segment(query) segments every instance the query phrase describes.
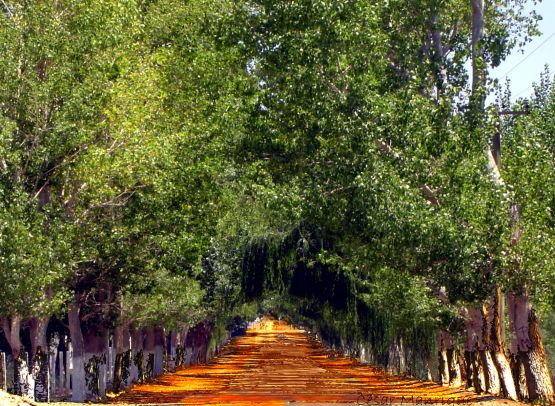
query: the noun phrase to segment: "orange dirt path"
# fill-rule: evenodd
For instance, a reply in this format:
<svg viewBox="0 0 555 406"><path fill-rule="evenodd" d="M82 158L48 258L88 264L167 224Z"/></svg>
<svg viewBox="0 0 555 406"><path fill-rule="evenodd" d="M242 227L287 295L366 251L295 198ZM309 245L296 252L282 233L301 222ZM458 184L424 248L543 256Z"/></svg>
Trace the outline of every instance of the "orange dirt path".
<svg viewBox="0 0 555 406"><path fill-rule="evenodd" d="M341 357L335 358L318 342L304 331L273 319L265 318L260 323L250 326L245 336L234 338L220 353L207 364L186 367L165 375L150 383L135 386L114 400L114 403L205 405L283 405L297 403L304 404L382 404L401 403L410 404L441 404L454 403L473 404L489 400L470 392L442 386L429 382L387 375L379 369L359 364L353 359ZM508 401L499 401L499 404L508 404Z"/></svg>

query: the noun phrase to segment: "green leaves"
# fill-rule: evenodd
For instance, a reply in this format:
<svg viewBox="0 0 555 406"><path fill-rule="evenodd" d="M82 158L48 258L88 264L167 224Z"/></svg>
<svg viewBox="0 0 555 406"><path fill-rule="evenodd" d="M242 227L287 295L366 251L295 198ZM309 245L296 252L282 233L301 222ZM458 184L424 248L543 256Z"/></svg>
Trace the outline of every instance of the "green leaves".
<svg viewBox="0 0 555 406"><path fill-rule="evenodd" d="M506 247L506 266L511 276L510 283L524 285L535 294L535 300L542 305L543 310L551 308L553 303L554 291L552 282L555 269L553 261L553 243L555 239L554 229L555 223L553 215L555 208L555 183L553 176L555 169L555 155L553 145L554 91L550 74L547 69L535 87L535 94L529 102L531 107L531 115L518 118L505 120L501 125L506 152L503 156L503 173L515 203L514 209L519 211L518 219L513 222L512 240L519 242ZM518 104L512 108L520 109L524 107Z"/></svg>

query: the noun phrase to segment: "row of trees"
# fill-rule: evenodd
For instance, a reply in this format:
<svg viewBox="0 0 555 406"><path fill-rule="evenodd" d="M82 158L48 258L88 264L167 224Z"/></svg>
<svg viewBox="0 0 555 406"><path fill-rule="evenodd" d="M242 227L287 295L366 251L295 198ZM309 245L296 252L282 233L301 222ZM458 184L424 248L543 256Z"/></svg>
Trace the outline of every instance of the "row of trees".
<svg viewBox="0 0 555 406"><path fill-rule="evenodd" d="M227 198L220 186L232 166L220 157L223 146L242 126L235 118L240 101L234 97L247 83L229 67L238 65L232 52L219 52L205 25L212 26L227 6L219 1L185 5L177 2L61 1L43 2L19 1L6 3L1 17L0 140L0 248L2 328L14 360L14 391L34 393L20 377L27 367L34 371L39 352L46 352L53 317L65 324L73 348L73 400L83 400L87 395L84 368L91 356L105 352L109 333L119 338L119 350L129 344L129 331L148 331L135 347L141 348L159 328L186 330L217 315L216 306L203 300L210 278L203 273L201 260L209 251L220 211L224 210ZM21 328L30 329L31 344L22 342ZM31 353L27 366L25 353Z"/></svg>
<svg viewBox="0 0 555 406"><path fill-rule="evenodd" d="M93 356L102 356L111 336L118 353L145 350L160 359L166 339L185 346L185 331L194 331L195 359L204 358L236 315L251 316L253 301L262 309L286 313L307 322L331 344L399 372L435 377L445 384L466 384L478 390L522 399L551 398L553 393L536 315L554 306L554 209L553 92L548 73L539 81L528 117L501 116L485 108L489 68L497 66L512 49L536 34L536 16L524 14L524 1L471 0L351 1L249 1L205 0L185 3L173 0L27 1L1 2L0 51L0 307L3 333L18 372L27 369L37 372L55 325L70 334L74 357L73 400L87 398L85 367ZM513 348L508 353L503 332L508 307ZM492 141L496 132L502 133L502 162L498 143ZM17 381L14 388L34 394Z"/></svg>

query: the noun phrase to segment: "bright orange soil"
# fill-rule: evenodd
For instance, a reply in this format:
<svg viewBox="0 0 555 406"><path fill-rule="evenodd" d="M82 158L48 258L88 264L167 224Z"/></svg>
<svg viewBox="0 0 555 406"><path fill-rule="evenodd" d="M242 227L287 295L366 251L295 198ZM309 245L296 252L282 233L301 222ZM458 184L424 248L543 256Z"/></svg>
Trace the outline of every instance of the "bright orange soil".
<svg viewBox="0 0 555 406"><path fill-rule="evenodd" d="M430 382L385 375L381 370L360 364L349 358L331 356L320 343L308 336L306 332L276 320L265 318L259 323L250 327L246 335L232 340L219 355L206 365L189 366L163 376L151 383L135 386L114 400L115 402L199 405L284 405L300 402L304 404L338 403L365 404L401 403L404 395L406 404L423 404L423 399L439 404L456 401L470 404L485 400L470 392L444 387Z"/></svg>

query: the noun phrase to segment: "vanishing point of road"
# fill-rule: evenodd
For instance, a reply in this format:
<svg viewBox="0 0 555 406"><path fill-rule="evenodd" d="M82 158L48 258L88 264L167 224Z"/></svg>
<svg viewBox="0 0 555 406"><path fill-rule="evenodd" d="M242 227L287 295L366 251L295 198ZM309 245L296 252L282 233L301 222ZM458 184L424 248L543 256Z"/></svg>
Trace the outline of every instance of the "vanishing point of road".
<svg viewBox="0 0 555 406"><path fill-rule="evenodd" d="M113 403L137 404L194 405L303 405L356 405L399 404L414 405L433 404L437 405L460 404L516 405L517 403L499 399L482 397L465 390L441 386L431 382L387 375L380 369L361 364L350 358L335 357L315 339L302 330L273 319L265 318L259 323L252 324L244 336L234 338L221 352L206 365L189 366L163 376L150 383L135 386L115 399Z"/></svg>

